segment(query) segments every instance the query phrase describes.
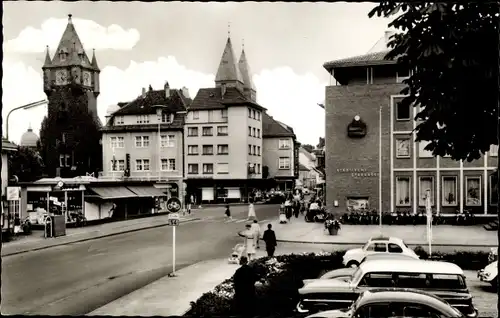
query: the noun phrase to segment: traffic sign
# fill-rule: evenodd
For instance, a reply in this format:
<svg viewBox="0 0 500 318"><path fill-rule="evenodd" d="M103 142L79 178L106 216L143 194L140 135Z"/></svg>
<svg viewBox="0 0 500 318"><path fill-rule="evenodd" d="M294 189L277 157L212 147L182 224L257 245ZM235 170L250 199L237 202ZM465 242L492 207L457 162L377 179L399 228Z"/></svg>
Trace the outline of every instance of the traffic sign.
<svg viewBox="0 0 500 318"><path fill-rule="evenodd" d="M178 226L179 225L180 217L179 213L172 213L168 214L169 225L176 226Z"/></svg>
<svg viewBox="0 0 500 318"><path fill-rule="evenodd" d="M171 212L176 213L180 211L181 207L181 202L178 198L174 197L168 198L166 206L168 211Z"/></svg>

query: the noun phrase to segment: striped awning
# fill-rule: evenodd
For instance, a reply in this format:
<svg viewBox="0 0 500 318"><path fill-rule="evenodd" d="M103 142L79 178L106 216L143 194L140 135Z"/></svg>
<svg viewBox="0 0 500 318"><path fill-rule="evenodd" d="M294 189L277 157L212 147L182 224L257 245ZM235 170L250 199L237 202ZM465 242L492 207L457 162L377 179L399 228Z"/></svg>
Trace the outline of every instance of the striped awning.
<svg viewBox="0 0 500 318"><path fill-rule="evenodd" d="M127 186L128 189L134 193L139 197L161 197L168 196L160 189L158 189L153 186Z"/></svg>
<svg viewBox="0 0 500 318"><path fill-rule="evenodd" d="M132 198L137 197L137 195L126 187L122 186L109 186L105 187L91 187L90 189L93 191L103 199L111 199L128 198Z"/></svg>

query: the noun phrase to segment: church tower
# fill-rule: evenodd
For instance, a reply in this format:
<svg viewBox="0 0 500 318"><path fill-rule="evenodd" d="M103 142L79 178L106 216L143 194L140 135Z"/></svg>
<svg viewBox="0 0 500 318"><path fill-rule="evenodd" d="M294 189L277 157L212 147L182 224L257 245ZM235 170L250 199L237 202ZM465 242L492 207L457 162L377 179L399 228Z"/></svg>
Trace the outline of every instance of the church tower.
<svg viewBox="0 0 500 318"><path fill-rule="evenodd" d="M256 103L256 90L252 80L251 73L246 56L245 51L243 46L241 55L238 64L239 69L242 76L244 86L243 87L243 91L246 98Z"/></svg>
<svg viewBox="0 0 500 318"><path fill-rule="evenodd" d="M216 87L235 87L243 92L244 81L236 60L231 41L230 37L229 35L221 58L218 70L216 74L215 81Z"/></svg>
<svg viewBox="0 0 500 318"><path fill-rule="evenodd" d="M49 175L57 175L68 177L94 172L95 165L101 162L101 157L97 160L94 156L100 156L100 152L96 155L88 153L91 149L96 150L99 145L99 139L96 135L102 125L97 113L97 98L100 92L99 74L100 70L97 64L97 60L94 51L91 61L87 54L73 24L72 15L69 13L66 27L53 57L50 56L48 45L43 68L43 82L44 90L48 100L48 113L45 122L44 137L41 130L41 141L45 149L44 157L48 170ZM91 127L89 135L85 135L85 131ZM81 149L85 143L87 150ZM85 118L91 118L84 124Z"/></svg>

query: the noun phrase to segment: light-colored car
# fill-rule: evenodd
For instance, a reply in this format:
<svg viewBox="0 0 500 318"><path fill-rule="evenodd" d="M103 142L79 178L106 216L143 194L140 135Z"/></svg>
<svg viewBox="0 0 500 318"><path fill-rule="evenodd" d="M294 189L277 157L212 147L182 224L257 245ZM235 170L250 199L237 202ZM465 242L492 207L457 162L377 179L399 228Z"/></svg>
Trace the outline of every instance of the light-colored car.
<svg viewBox="0 0 500 318"><path fill-rule="evenodd" d="M305 318L342 318L375 317L428 317L451 318L465 318L466 316L443 300L429 293L418 290L389 288L390 289L375 289L361 293L359 297L349 308L337 310L332 310L320 312L308 316Z"/></svg>
<svg viewBox="0 0 500 318"><path fill-rule="evenodd" d="M403 240L395 237L377 236L379 237L373 237L361 248L352 249L347 251L343 257L343 265L349 267L356 267L360 264L364 257L368 255L381 254L403 254L411 257L415 259L419 259L419 256L410 248L405 244Z"/></svg>
<svg viewBox="0 0 500 318"><path fill-rule="evenodd" d="M481 281L490 283L494 288L497 284L498 268L498 261L494 261L488 265L483 269L479 271L478 272L478 277L479 277Z"/></svg>
<svg viewBox="0 0 500 318"><path fill-rule="evenodd" d="M330 271L327 272L318 278L319 279L333 279L350 280L353 274L357 268L355 267L345 267L347 268L342 268ZM360 263L361 264L368 261L377 260L390 260L407 259L411 260L416 258L412 256L400 253L379 253L377 254L373 254L365 256ZM318 279L307 279L303 281L304 285L313 282Z"/></svg>

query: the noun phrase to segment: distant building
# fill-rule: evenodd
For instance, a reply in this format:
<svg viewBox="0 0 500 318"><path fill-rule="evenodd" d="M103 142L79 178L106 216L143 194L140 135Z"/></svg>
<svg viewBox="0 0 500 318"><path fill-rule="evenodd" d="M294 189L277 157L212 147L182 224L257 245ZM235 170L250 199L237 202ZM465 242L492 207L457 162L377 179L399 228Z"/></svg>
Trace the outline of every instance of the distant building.
<svg viewBox="0 0 500 318"><path fill-rule="evenodd" d="M312 153L308 152L307 150L302 147L300 147L299 150L299 163L310 169L314 167L316 167L316 156Z"/></svg>
<svg viewBox="0 0 500 318"><path fill-rule="evenodd" d="M295 181L299 175L299 151L300 143L296 140L296 136L292 128L276 120L266 113L262 113L263 141L263 161L264 170L267 172L266 179L274 180L265 184L274 186L284 191L295 189Z"/></svg>
<svg viewBox="0 0 500 318"><path fill-rule="evenodd" d="M409 69L391 60L384 59L387 49L363 55L325 63L324 67L338 85L326 87L326 179L327 187L326 196L327 204L337 214L344 214L349 207L353 208L368 204L370 208L378 209L379 201L379 177L382 181L382 212L407 211L413 213L424 210L426 189L430 190L433 208L439 213L453 213L467 209L475 213L496 213L497 197L492 190L491 173L495 170L499 147L494 147L480 159L472 162L459 162L447 157L435 157L425 149L427 142L415 142L413 131L418 123L414 119L416 114L414 108L400 103L403 97L400 93L404 86L401 81L411 75ZM379 176L379 141L380 133L382 138L382 175ZM382 131L379 131L379 107L382 111Z"/></svg>
<svg viewBox="0 0 500 318"><path fill-rule="evenodd" d="M261 187L262 183L262 115L266 109L256 102L256 92L252 82L250 72L244 50L238 63L236 59L230 38L228 38L221 59L215 80L215 88L201 88L188 108L184 130L185 142L184 148L185 156L185 171L188 196L199 202L223 202L246 201L252 191Z"/></svg>
<svg viewBox="0 0 500 318"><path fill-rule="evenodd" d="M35 133L33 131L31 127L32 126L30 126L27 131L23 134L21 138L20 145L22 147L26 147L30 148L35 149L38 147L39 136Z"/></svg>

